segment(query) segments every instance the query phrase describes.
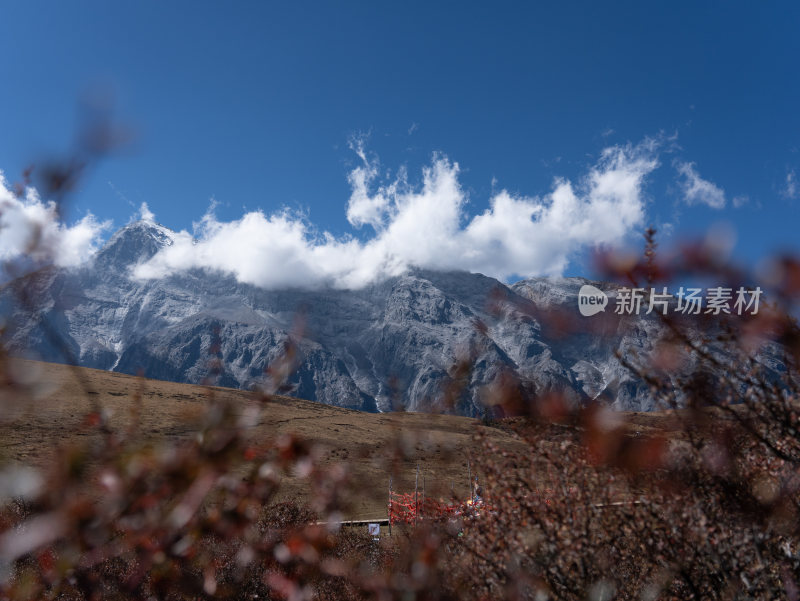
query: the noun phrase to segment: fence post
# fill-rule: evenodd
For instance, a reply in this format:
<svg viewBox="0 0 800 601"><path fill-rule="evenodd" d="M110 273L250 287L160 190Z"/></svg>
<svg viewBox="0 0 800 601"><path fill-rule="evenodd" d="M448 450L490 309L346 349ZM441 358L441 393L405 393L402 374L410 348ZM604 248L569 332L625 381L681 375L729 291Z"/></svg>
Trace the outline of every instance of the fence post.
<svg viewBox="0 0 800 601"><path fill-rule="evenodd" d="M468 481L469 485L468 489L469 491L469 495L468 500L472 500L473 496L472 491L472 486L471 465L469 458L467 461L468 467Z"/></svg>
<svg viewBox="0 0 800 601"><path fill-rule="evenodd" d="M393 489L393 476L390 476L389 489L389 500L387 508L388 526L388 531L390 537L392 534L392 511Z"/></svg>
<svg viewBox="0 0 800 601"><path fill-rule="evenodd" d="M422 501L422 510L423 516L424 518L425 509L426 497L425 480L425 476L424 472L423 472Z"/></svg>
<svg viewBox="0 0 800 601"><path fill-rule="evenodd" d="M419 469L419 465L417 462L416 471L415 482L414 505L414 520L415 528L417 525L417 518L419 506L418 503L418 491Z"/></svg>

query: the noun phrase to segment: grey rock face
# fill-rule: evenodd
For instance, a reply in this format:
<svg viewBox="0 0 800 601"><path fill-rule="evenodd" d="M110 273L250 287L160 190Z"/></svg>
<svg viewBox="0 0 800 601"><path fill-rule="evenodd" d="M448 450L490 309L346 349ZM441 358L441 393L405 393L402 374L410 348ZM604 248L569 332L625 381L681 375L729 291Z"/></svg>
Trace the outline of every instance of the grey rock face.
<svg viewBox="0 0 800 601"><path fill-rule="evenodd" d="M359 290L265 290L238 282L230 275L197 270L158 280L137 281L130 277L130 269L173 242L170 230L150 223L136 222L117 232L89 265L76 270L47 269L25 279L24 288L29 301L20 303L21 280L0 289L0 308L7 324L5 345L13 352L30 352L48 361L64 361L68 354L81 365L168 380L195 383L207 381L226 386L246 388L273 381L290 394L328 404L371 411L384 411L400 407L418 412L433 408L457 382L461 383L446 410L468 415L483 413L483 388L504 373L538 392L563 389L577 403L599 398L619 409L652 410L648 388L629 373L614 352L648 354L663 330L655 317L613 319L609 314L583 318L577 310L577 292L586 279L527 279L510 286L480 274L415 270ZM571 334L564 337L553 325L558 318L575 325ZM460 361L471 367L462 374L455 373ZM595 282L596 286L614 294L613 287Z"/></svg>

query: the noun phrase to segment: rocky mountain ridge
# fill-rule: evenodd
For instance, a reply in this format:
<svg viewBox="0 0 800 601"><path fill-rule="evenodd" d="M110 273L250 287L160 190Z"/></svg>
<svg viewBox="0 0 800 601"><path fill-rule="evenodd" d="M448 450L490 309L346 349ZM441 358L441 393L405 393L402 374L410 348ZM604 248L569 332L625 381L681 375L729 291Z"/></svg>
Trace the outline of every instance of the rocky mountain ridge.
<svg viewBox="0 0 800 601"><path fill-rule="evenodd" d="M613 286L577 278L534 278L508 285L479 274L414 270L358 290L266 290L236 281L232 275L196 269L160 279L138 280L131 277L131 269L173 242L171 230L142 220L117 231L98 253L91 264L72 270L50 268L0 289L0 309L6 318L6 345L12 352L27 353L44 360L62 362L70 355L79 365L173 381L196 383L206 381L237 388L270 385L295 396L333 405L372 411L441 409L441 401L459 380L462 385L445 410L465 415L481 415L487 404L486 387L506 373L534 391L564 390L576 403L598 398L620 410L649 410L654 408L647 386L622 366L614 351L645 354L651 351L662 329L655 315L615 319L611 310L589 318L578 314L577 291L588 282L614 295ZM17 293L23 285L34 307L21 304ZM553 326L560 320L574 325L568 336ZM466 362L470 367L464 374L455 368Z"/></svg>

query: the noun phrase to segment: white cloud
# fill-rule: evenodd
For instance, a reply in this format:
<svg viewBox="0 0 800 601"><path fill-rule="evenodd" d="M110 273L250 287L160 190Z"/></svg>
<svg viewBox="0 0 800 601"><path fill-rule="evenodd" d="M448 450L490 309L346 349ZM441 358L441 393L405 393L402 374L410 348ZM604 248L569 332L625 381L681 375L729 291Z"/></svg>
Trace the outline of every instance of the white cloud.
<svg viewBox="0 0 800 601"><path fill-rule="evenodd" d="M153 212L149 208L148 204L144 201L140 206L138 214L139 218L143 221L150 223L155 223L155 216Z"/></svg>
<svg viewBox="0 0 800 601"><path fill-rule="evenodd" d="M391 202L391 198L395 195L400 184L399 178L389 186L380 188L374 193L370 194L370 189L379 175L379 164L376 158L371 159L367 157L363 138L354 138L349 144L351 149L358 155L361 160L362 164L352 170L348 176L348 181L351 187L351 195L348 202L346 215L349 222L358 228L368 224L377 230L383 227L386 212Z"/></svg>
<svg viewBox="0 0 800 601"><path fill-rule="evenodd" d="M796 170L792 169L787 171L783 193L784 196L789 199L796 199L800 197L800 187L797 183Z"/></svg>
<svg viewBox="0 0 800 601"><path fill-rule="evenodd" d="M700 203L715 209L720 209L724 208L726 201L724 191L719 187L713 183L700 177L695 168L694 163L676 161L674 165L679 174L683 177L681 185L685 200L687 204L692 205Z"/></svg>
<svg viewBox="0 0 800 601"><path fill-rule="evenodd" d="M0 173L0 260L5 262L22 259L35 262L52 264L62 267L73 267L81 264L94 254L102 241L102 234L111 226L110 222L100 222L90 213L71 226L65 225L60 219L56 205L52 202L43 202L34 189L28 188L23 196L18 197L9 187L1 171Z"/></svg>
<svg viewBox="0 0 800 601"><path fill-rule="evenodd" d="M352 192L347 205L347 218L354 227L371 226L375 234L362 241L351 237L339 238L315 230L303 217L284 211L269 216L257 210L231 222L220 222L211 209L191 234L184 231L175 235L173 243L134 271L137 278L155 278L191 268L215 269L235 274L240 281L268 288L330 286L353 288L405 271L409 266L476 271L503 279L519 275L561 274L575 254L584 248L617 243L643 222L645 200L643 194L644 179L658 166L653 140L637 146L616 146L606 149L595 166L578 183L557 178L551 192L541 197L516 196L504 190L493 194L488 210L470 219L466 211L468 199L459 181L459 164L437 154L423 171L421 185L411 186L403 169L390 183L380 184L378 159L370 159L359 141L351 145L362 161L348 176Z"/></svg>
<svg viewBox="0 0 800 601"><path fill-rule="evenodd" d="M675 227L674 223L670 222L664 222L659 225L658 230L663 236L668 238L674 235Z"/></svg>

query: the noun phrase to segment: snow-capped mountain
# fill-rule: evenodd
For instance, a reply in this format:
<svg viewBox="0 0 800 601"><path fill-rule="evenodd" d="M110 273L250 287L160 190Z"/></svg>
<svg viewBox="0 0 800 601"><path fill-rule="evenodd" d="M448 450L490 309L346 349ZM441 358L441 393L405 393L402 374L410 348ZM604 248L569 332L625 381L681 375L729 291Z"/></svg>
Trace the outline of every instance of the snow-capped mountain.
<svg viewBox="0 0 800 601"><path fill-rule="evenodd" d="M510 286L480 274L415 270L359 290L267 290L237 282L231 274L196 270L156 280L132 279L130 269L172 243L173 232L150 222L138 221L116 232L89 265L73 270L49 268L0 290L0 309L6 320L6 346L13 352L31 353L46 361L64 361L67 353L83 366L144 375L152 378L197 383L211 378L218 385L246 388L266 382L265 369L292 363L284 390L296 396L334 405L373 411L400 407L423 411L433 406L456 376L453 367L468 358L467 383L450 410L469 416L483 412L482 390L504 372L538 391L564 389L577 403L598 397L620 409L648 410L654 407L646 386L622 367L614 351L648 353L662 330L655 317L614 318L611 312L586 319L577 312L577 292L588 281L578 278L524 280ZM567 336L552 326L558 318L578 326ZM20 303L18 292L24 288L29 303ZM592 283L614 294L609 285Z"/></svg>

